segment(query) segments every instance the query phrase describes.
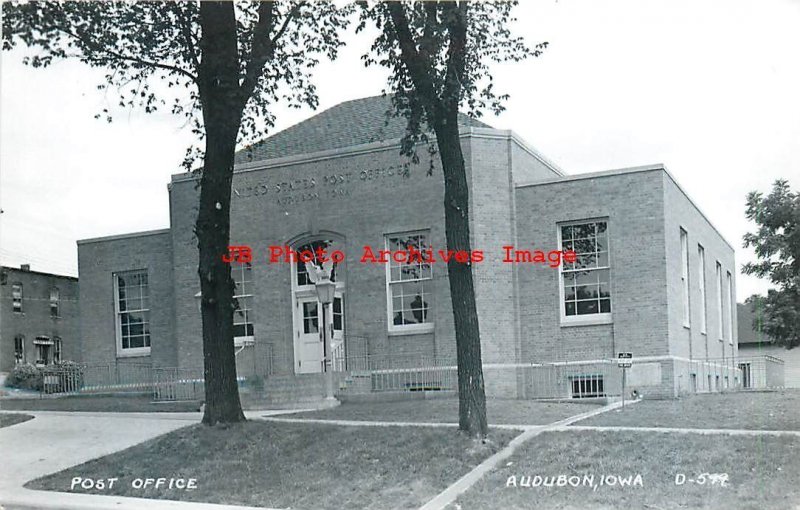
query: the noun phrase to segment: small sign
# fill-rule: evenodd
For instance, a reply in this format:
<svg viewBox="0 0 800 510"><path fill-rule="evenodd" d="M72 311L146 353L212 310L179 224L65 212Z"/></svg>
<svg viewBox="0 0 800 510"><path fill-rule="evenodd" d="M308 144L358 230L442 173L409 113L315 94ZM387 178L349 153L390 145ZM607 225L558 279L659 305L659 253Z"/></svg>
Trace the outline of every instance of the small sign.
<svg viewBox="0 0 800 510"><path fill-rule="evenodd" d="M628 352L619 352L618 355L618 368L632 368L632 353Z"/></svg>

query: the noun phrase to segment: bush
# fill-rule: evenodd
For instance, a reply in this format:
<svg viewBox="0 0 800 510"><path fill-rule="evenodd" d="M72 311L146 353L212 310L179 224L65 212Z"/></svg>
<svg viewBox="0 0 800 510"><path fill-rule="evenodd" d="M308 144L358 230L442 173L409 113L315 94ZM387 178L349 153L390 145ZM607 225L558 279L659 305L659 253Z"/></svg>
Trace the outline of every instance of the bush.
<svg viewBox="0 0 800 510"><path fill-rule="evenodd" d="M54 365L54 373L58 373L58 390L65 392L72 392L80 390L83 386L84 382L84 367L80 364L76 362L66 360Z"/></svg>
<svg viewBox="0 0 800 510"><path fill-rule="evenodd" d="M6 386L15 388L26 389L41 391L43 384L43 377L42 370L34 365L29 363L16 365L6 380Z"/></svg>

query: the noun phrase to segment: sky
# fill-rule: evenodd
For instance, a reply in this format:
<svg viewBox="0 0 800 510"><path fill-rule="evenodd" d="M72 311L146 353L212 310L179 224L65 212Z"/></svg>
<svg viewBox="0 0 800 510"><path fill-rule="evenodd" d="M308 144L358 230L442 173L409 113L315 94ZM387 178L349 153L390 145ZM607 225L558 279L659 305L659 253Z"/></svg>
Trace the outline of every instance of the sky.
<svg viewBox="0 0 800 510"><path fill-rule="evenodd" d="M662 162L722 235L736 248L738 301L769 288L765 281L741 274L741 263L755 259L752 251L742 248L742 235L755 227L744 218L746 193L756 190L767 192L778 177L788 179L794 190L800 190L800 8L800 0L629 0L527 0L518 5L514 30L532 45L546 40L550 45L542 56L525 62L492 66L497 89L510 94L504 114L482 118L497 128L512 130L571 175ZM77 239L169 227L167 187L193 137L181 118L112 108L116 120L110 124L92 117L109 103L97 87L103 74L74 61L61 61L47 69L31 69L20 63L24 51L14 50L0 56L0 258L2 265L30 264L34 270L77 275ZM323 63L315 74L321 110L347 100L379 94L385 85L385 70L363 67L359 58L368 48L370 37L348 31L346 46L335 63ZM274 133L313 115L313 111L278 108Z"/></svg>

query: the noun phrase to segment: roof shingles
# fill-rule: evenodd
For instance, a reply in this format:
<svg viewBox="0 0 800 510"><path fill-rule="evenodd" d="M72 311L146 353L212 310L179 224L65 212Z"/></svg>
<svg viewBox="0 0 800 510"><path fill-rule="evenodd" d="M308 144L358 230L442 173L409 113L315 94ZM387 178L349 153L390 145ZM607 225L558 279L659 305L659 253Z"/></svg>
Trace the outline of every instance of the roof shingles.
<svg viewBox="0 0 800 510"><path fill-rule="evenodd" d="M374 96L341 103L310 118L237 152L234 163L239 164L317 152L400 138L405 134L406 122L405 118L386 116L392 110L390 96ZM460 112L459 117L459 125L467 127L491 127L484 123Z"/></svg>

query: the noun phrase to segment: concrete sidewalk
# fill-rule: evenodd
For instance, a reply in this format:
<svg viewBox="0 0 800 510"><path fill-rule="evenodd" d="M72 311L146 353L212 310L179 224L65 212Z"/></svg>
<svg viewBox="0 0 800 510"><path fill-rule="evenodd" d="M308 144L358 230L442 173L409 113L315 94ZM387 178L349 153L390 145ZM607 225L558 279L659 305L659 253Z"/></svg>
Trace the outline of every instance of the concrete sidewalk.
<svg viewBox="0 0 800 510"><path fill-rule="evenodd" d="M200 422L202 413L102 413L98 412L20 411L18 412L35 416L33 420L0 429L0 449L3 461L0 465L0 508L5 509L170 509L210 509L234 508L240 510L247 507L177 502L173 501L31 490L22 487L29 481L119 451L174 430ZM257 419L263 416L296 411L253 411L245 413L248 419ZM142 473L140 477L155 476L150 473Z"/></svg>

